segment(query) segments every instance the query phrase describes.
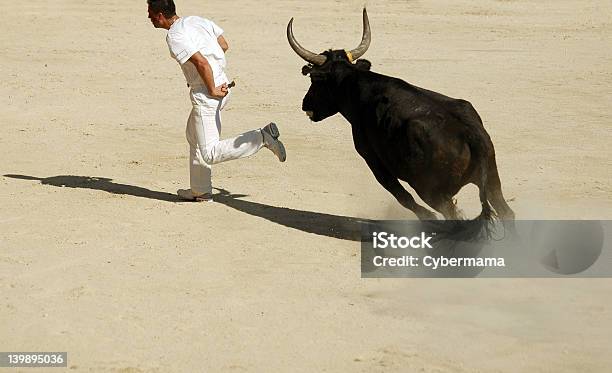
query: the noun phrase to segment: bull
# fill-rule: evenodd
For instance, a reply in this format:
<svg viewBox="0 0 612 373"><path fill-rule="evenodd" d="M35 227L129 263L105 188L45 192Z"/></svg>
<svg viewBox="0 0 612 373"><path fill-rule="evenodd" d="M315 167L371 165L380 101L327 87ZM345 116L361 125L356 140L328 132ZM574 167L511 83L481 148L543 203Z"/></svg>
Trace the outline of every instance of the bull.
<svg viewBox="0 0 612 373"><path fill-rule="evenodd" d="M404 207L414 212L420 220L436 220L434 212L416 202L412 195L401 185L400 180L407 182L424 202L448 220L462 220L462 213L458 210L453 197L467 184L475 184L478 188L482 212L473 222L480 221L481 229L497 216L506 222L513 222L514 214L504 198L496 162L494 147L479 115L469 101L450 97L412 85L402 80L370 71L371 63L361 58L370 47L371 33L367 11L363 9L363 33L361 43L353 50L328 50L319 54L311 52L300 45L293 34L293 17L287 27L288 42L297 55L309 63L301 69L304 76L310 75L311 85L303 100L302 109L315 123L339 113L351 124L353 141L356 151L365 161L377 180Z"/></svg>

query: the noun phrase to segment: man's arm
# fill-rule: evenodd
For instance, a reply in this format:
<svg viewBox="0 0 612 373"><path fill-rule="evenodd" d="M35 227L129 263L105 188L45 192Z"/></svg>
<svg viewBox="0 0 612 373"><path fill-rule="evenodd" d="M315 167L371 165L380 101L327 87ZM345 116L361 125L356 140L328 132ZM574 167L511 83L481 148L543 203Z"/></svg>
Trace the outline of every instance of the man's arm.
<svg viewBox="0 0 612 373"><path fill-rule="evenodd" d="M225 38L222 35L217 38L218 43L222 49L224 53L228 50L229 47L227 42Z"/></svg>
<svg viewBox="0 0 612 373"><path fill-rule="evenodd" d="M215 87L214 79L212 69L206 58L202 56L200 52L196 52L189 59L190 62L194 64L208 91L210 96L221 99L226 96L228 92L227 85L225 83L218 87Z"/></svg>

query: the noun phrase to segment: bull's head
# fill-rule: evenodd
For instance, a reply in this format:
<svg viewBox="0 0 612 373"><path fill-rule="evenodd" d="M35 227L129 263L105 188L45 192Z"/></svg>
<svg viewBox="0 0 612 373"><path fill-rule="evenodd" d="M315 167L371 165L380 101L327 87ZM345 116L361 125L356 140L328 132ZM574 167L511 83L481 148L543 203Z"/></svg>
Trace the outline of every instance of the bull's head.
<svg viewBox="0 0 612 373"><path fill-rule="evenodd" d="M302 108L313 121L318 122L337 113L341 110L337 88L347 74L354 69L369 70L371 64L366 60L358 60L369 48L371 37L369 22L365 7L363 13L363 33L361 42L358 47L350 51L342 50L329 50L320 54L316 54L302 47L294 37L292 28L293 17L287 27L287 38L292 49L303 59L309 63L302 68L302 75L310 75L311 85L303 101Z"/></svg>

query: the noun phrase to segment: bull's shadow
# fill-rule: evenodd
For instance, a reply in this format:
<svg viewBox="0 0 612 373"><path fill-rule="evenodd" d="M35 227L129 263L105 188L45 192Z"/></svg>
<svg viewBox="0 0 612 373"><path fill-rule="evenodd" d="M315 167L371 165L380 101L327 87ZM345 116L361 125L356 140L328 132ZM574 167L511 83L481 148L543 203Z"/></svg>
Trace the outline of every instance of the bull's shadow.
<svg viewBox="0 0 612 373"><path fill-rule="evenodd" d="M367 223L369 220L343 216L272 206L241 199L247 195L233 194L226 190L217 188L218 193L213 196L215 202L223 204L234 209L253 216L259 217L280 225L305 232L344 240L361 241L361 229L362 223ZM62 175L44 178L22 175L6 174L5 177L16 179L40 181L41 184L59 187L92 189L120 195L127 195L175 203L184 202L174 194L152 190L141 187L113 182L111 178L68 175Z"/></svg>
<svg viewBox="0 0 612 373"><path fill-rule="evenodd" d="M362 231L362 224L370 222L370 220L351 217L327 214L266 205L241 199L242 195L234 195L224 189L214 188L219 192L213 196L214 201L250 215L257 216L278 224L305 232L344 240L361 241Z"/></svg>

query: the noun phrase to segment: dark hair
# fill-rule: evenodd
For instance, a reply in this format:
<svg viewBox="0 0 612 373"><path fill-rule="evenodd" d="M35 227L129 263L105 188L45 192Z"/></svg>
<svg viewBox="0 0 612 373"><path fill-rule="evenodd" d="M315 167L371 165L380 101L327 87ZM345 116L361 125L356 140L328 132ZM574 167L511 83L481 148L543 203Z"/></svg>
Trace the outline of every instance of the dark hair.
<svg viewBox="0 0 612 373"><path fill-rule="evenodd" d="M176 15L175 5L173 0L147 0L148 5L151 10L156 13L162 13L166 18L170 18Z"/></svg>

